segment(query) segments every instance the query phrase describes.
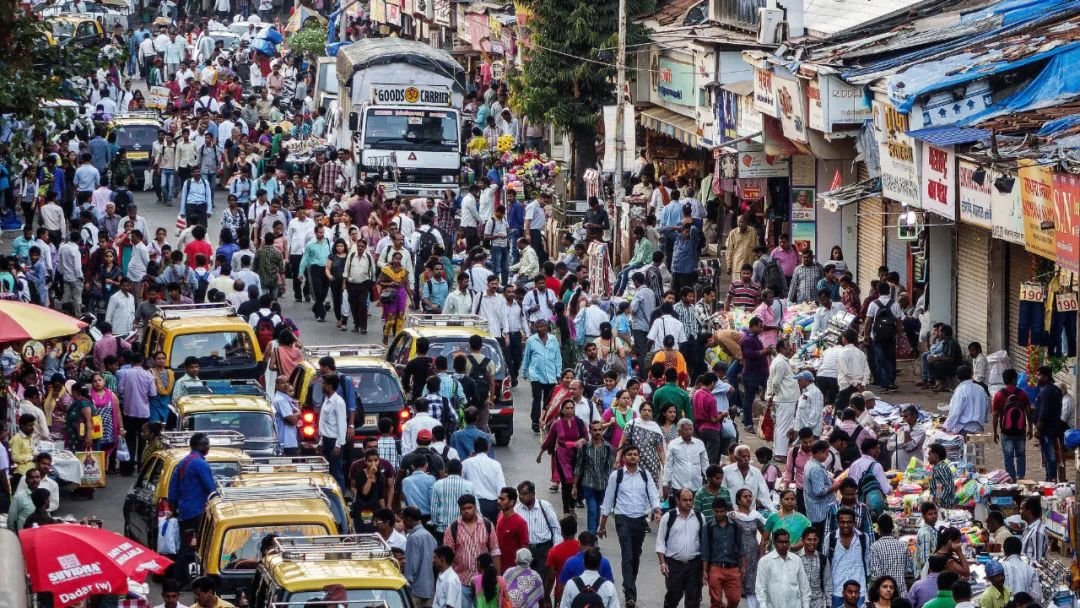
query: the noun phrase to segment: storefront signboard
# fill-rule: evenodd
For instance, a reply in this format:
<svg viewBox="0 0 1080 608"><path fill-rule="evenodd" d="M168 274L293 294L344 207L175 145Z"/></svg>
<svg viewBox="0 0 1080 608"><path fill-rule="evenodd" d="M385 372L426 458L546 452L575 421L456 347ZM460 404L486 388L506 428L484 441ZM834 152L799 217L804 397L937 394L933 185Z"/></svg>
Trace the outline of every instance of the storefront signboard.
<svg viewBox="0 0 1080 608"><path fill-rule="evenodd" d="M1027 251L1051 260L1055 259L1056 254L1054 230L1048 227L1054 220L1053 174L1050 167L1032 164L1020 168L1018 178L1023 212L1025 243Z"/></svg>
<svg viewBox="0 0 1080 608"><path fill-rule="evenodd" d="M991 199L992 195L994 177L990 170L983 168L982 173L982 184L977 183L973 177L979 169L979 165L968 161L960 160L957 173L959 182L959 205L960 221L989 229L993 228Z"/></svg>

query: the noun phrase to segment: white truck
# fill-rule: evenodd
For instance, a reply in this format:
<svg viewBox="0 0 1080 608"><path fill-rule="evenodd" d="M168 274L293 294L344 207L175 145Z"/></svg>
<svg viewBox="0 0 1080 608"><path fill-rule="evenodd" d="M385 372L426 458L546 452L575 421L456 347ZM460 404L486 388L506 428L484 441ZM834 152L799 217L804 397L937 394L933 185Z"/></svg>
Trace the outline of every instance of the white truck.
<svg viewBox="0 0 1080 608"><path fill-rule="evenodd" d="M465 70L449 54L423 43L397 38L375 38L361 40L340 48L337 54L337 74L340 90L331 113L338 114L331 140L337 147L352 150L356 160L360 180L376 177L400 197L438 196L446 189L457 191L461 174L462 136L461 111L464 94Z"/></svg>

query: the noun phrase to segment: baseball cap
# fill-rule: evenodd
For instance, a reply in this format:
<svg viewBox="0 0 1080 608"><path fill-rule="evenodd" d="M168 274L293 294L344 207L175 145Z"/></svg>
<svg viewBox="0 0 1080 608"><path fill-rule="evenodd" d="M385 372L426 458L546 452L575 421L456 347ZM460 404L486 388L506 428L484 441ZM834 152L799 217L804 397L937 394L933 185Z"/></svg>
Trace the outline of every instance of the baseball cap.
<svg viewBox="0 0 1080 608"><path fill-rule="evenodd" d="M421 429L417 434L417 441L420 442L425 441L429 442L433 440L433 436L431 430L427 429Z"/></svg>
<svg viewBox="0 0 1080 608"><path fill-rule="evenodd" d="M864 400L876 400L880 398L877 395L871 391L865 391L861 394Z"/></svg>

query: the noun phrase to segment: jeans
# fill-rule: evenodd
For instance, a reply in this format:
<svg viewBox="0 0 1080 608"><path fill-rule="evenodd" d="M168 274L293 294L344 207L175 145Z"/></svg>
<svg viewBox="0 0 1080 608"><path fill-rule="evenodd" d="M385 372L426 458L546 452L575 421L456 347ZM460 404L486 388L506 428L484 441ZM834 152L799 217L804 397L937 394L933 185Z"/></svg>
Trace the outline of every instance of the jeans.
<svg viewBox="0 0 1080 608"><path fill-rule="evenodd" d="M509 370L512 382L516 384L520 370L523 357L524 345L524 337L522 332L507 332L508 343L502 348Z"/></svg>
<svg viewBox="0 0 1080 608"><path fill-rule="evenodd" d="M632 331L634 354L638 361L639 375L642 379L648 376L648 363L646 359L648 352L648 331L633 329Z"/></svg>
<svg viewBox="0 0 1080 608"><path fill-rule="evenodd" d="M1061 438L1059 435L1052 435L1040 434L1039 437L1040 448L1042 452L1043 459L1046 472L1045 481L1057 481L1058 467L1057 448Z"/></svg>
<svg viewBox="0 0 1080 608"><path fill-rule="evenodd" d="M621 572L625 598L636 602L637 596L636 579L639 569L643 543L649 527L646 517L631 517L615 514L615 523L621 556Z"/></svg>
<svg viewBox="0 0 1080 608"><path fill-rule="evenodd" d="M159 198L162 202L170 203L174 200L176 187L176 171L172 169L162 169L160 175Z"/></svg>
<svg viewBox="0 0 1080 608"><path fill-rule="evenodd" d="M581 487L582 492L587 511L587 527L588 531L594 534L597 532L600 512L600 506L603 500L605 492L584 486Z"/></svg>
<svg viewBox="0 0 1080 608"><path fill-rule="evenodd" d="M618 274L614 287L614 293L617 295L622 294L628 285L629 280L635 270L644 266L642 264L638 264L632 266L628 265L623 268Z"/></svg>
<svg viewBox="0 0 1080 608"><path fill-rule="evenodd" d="M1045 309L1043 302L1022 301L1020 304L1017 340L1018 346L1027 346L1031 344L1038 346L1046 345Z"/></svg>
<svg viewBox="0 0 1080 608"><path fill-rule="evenodd" d="M205 227L208 226L208 210L209 208L207 204L189 204L185 206L186 216L186 221L188 226L201 225Z"/></svg>
<svg viewBox="0 0 1080 608"><path fill-rule="evenodd" d="M1048 336L1049 348L1049 354L1053 356L1062 356L1075 357L1077 353L1077 314L1073 312L1059 312L1055 310L1051 317L1051 324ZM1062 333L1065 333L1064 348L1062 342Z"/></svg>
<svg viewBox="0 0 1080 608"><path fill-rule="evenodd" d="M758 392L765 384L766 379L749 373L744 372L742 376L744 390L742 402L742 415L744 427L752 428L754 424L753 417L753 404Z"/></svg>
<svg viewBox="0 0 1080 608"><path fill-rule="evenodd" d="M531 381L532 398L531 421L534 428L538 427L540 420L542 411L544 406L550 398L554 388L555 384L543 384L537 381Z"/></svg>
<svg viewBox="0 0 1080 608"><path fill-rule="evenodd" d="M523 229L511 228L508 233L510 256L510 264L516 264L520 260L521 254L517 246L518 239L523 236Z"/></svg>
<svg viewBox="0 0 1080 608"><path fill-rule="evenodd" d="M529 232L530 243L536 252L539 264L542 266L549 258L544 244L542 230L538 229L530 229Z"/></svg>
<svg viewBox="0 0 1080 608"><path fill-rule="evenodd" d="M333 452L336 439L332 437L323 437L321 445L322 454L326 459L329 464L330 473L338 483L340 487L346 487L343 473L342 462L342 453L340 449L335 457Z"/></svg>
<svg viewBox="0 0 1080 608"><path fill-rule="evenodd" d="M722 454L721 449L722 449L723 439L721 431L713 429L702 429L698 431L698 437L702 440L705 445L707 456L710 464L717 464L720 460Z"/></svg>
<svg viewBox="0 0 1080 608"><path fill-rule="evenodd" d="M875 340L872 344L874 352L874 360L878 373L876 377L877 385L882 388L887 388L895 386L896 370L896 354L895 343L885 343Z"/></svg>
<svg viewBox="0 0 1080 608"><path fill-rule="evenodd" d="M1002 435L1000 439L1003 452L1005 470L1014 481L1025 478L1026 470L1026 454L1025 435L1018 435L1014 436Z"/></svg>
<svg viewBox="0 0 1080 608"><path fill-rule="evenodd" d="M491 263L493 272L497 274L500 278L501 284L504 286L508 284L510 260L509 259L509 247L491 246Z"/></svg>
<svg viewBox="0 0 1080 608"><path fill-rule="evenodd" d="M475 608L475 592L472 586L462 586L461 591L462 608Z"/></svg>

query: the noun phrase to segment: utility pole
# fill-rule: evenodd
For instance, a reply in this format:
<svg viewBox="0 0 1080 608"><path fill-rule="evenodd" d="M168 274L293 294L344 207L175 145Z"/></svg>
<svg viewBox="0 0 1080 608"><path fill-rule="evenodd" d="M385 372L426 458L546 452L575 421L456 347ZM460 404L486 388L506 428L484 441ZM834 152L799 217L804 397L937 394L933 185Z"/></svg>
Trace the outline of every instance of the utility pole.
<svg viewBox="0 0 1080 608"><path fill-rule="evenodd" d="M624 115L624 93L626 86L626 47L627 13L626 0L619 0L618 7L618 45L616 59L617 78L616 83L615 157L615 172L613 177L615 217L622 212L622 206L624 197L623 172L625 152ZM618 234L617 230L612 234Z"/></svg>

